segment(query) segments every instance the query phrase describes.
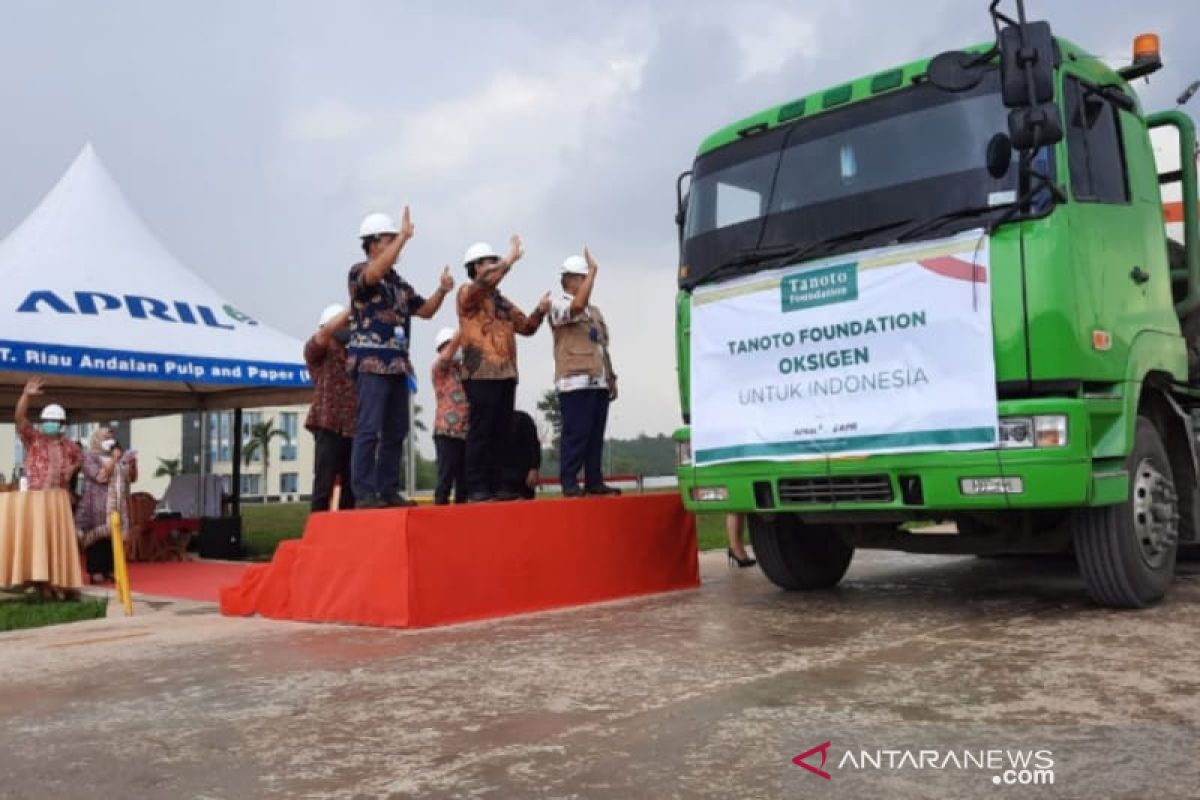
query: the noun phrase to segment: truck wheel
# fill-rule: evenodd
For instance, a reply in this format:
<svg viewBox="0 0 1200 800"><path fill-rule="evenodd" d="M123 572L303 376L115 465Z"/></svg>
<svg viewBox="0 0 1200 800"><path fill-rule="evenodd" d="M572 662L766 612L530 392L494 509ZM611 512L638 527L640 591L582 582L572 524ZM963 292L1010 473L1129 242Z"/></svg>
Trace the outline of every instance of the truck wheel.
<svg viewBox="0 0 1200 800"><path fill-rule="evenodd" d="M1183 321L1181 330L1185 341L1188 359L1189 379L1194 382L1200 379L1200 309L1186 316Z"/></svg>
<svg viewBox="0 0 1200 800"><path fill-rule="evenodd" d="M1134 447L1125 464L1130 476L1130 497L1118 505L1080 510L1074 520L1074 539L1077 561L1092 598L1101 605L1119 608L1142 608L1155 604L1165 596L1173 576L1178 544L1178 503L1169 460L1158 431L1146 417L1139 417L1136 425Z"/></svg>
<svg viewBox="0 0 1200 800"><path fill-rule="evenodd" d="M787 590L809 590L834 587L845 574L855 549L847 544L832 526L802 525L791 515L781 514L768 521L759 515L750 515L749 528L754 553L764 574L776 585Z"/></svg>

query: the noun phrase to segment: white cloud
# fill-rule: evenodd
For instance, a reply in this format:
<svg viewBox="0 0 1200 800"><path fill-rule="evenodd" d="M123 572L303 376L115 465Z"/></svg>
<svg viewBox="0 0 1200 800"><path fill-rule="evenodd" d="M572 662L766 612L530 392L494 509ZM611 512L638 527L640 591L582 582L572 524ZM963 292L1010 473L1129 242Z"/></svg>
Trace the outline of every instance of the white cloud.
<svg viewBox="0 0 1200 800"><path fill-rule="evenodd" d="M345 103L336 99L324 98L295 116L289 123L287 127L289 135L302 140L319 141L341 140L351 137L367 128L371 121L371 116L361 111L352 108Z"/></svg>
<svg viewBox="0 0 1200 800"><path fill-rule="evenodd" d="M741 79L778 72L786 63L800 54L812 60L818 58L821 53L817 27L812 19L787 9L764 3L734 5L726 22L742 52Z"/></svg>

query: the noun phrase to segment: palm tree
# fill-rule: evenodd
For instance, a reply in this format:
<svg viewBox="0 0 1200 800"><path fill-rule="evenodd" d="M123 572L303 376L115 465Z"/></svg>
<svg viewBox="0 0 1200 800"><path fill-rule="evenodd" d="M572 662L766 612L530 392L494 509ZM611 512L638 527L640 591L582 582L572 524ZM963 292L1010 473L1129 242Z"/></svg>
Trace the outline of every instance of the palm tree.
<svg viewBox="0 0 1200 800"><path fill-rule="evenodd" d="M556 390L552 388L544 391L542 396L535 406L543 415L546 422L550 427L553 435L552 440L552 448L556 453L560 450L562 430L562 417L558 394Z"/></svg>
<svg viewBox="0 0 1200 800"><path fill-rule="evenodd" d="M172 459L166 459L158 457L159 465L154 473L154 477L173 477L181 474L182 468L182 460L180 456Z"/></svg>
<svg viewBox="0 0 1200 800"><path fill-rule="evenodd" d="M286 443L290 443L290 438L284 430L275 428L273 418L269 418L264 421L255 423L251 426L248 438L243 442L243 461L246 466L250 465L255 455L261 451L263 464L262 474L263 478L262 492L264 499L270 494L269 487L269 448L271 440L276 437L282 437Z"/></svg>

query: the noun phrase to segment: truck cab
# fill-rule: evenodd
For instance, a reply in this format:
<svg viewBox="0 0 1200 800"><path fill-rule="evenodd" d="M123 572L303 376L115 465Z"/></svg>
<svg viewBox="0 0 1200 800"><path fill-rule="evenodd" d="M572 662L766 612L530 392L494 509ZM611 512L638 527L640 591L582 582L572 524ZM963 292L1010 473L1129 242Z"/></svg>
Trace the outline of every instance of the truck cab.
<svg viewBox="0 0 1200 800"><path fill-rule="evenodd" d="M1177 111L1147 115L1130 82L1160 64L1154 43L1141 38L1133 66L1117 71L1041 24L1005 17L992 3L998 40L883 71L772 107L714 133L700 146L678 214L681 251L676 309L679 387L685 424L676 434L680 491L695 512L748 513L754 551L767 578L786 589L823 589L839 582L856 547L982 554L1074 551L1091 595L1104 606L1141 607L1158 602L1169 588L1179 547L1197 544L1197 466L1192 408L1200 403L1187 333L1200 340L1200 253L1197 249L1195 130L1189 117ZM952 521L958 533L929 535L927 524Z"/></svg>

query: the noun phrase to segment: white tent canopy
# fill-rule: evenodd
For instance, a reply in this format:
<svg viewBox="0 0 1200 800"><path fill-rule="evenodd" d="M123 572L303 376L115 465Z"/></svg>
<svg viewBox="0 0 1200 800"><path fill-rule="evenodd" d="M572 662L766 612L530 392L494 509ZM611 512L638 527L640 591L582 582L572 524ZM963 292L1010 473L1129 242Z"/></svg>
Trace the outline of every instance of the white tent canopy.
<svg viewBox="0 0 1200 800"><path fill-rule="evenodd" d="M302 358L302 342L264 326L226 301L209 285L174 258L139 219L89 143L45 199L0 246L0 403L12 408L28 376L45 378L47 400L64 404L73 420L147 416L193 409L248 407L309 402L310 380Z"/></svg>

